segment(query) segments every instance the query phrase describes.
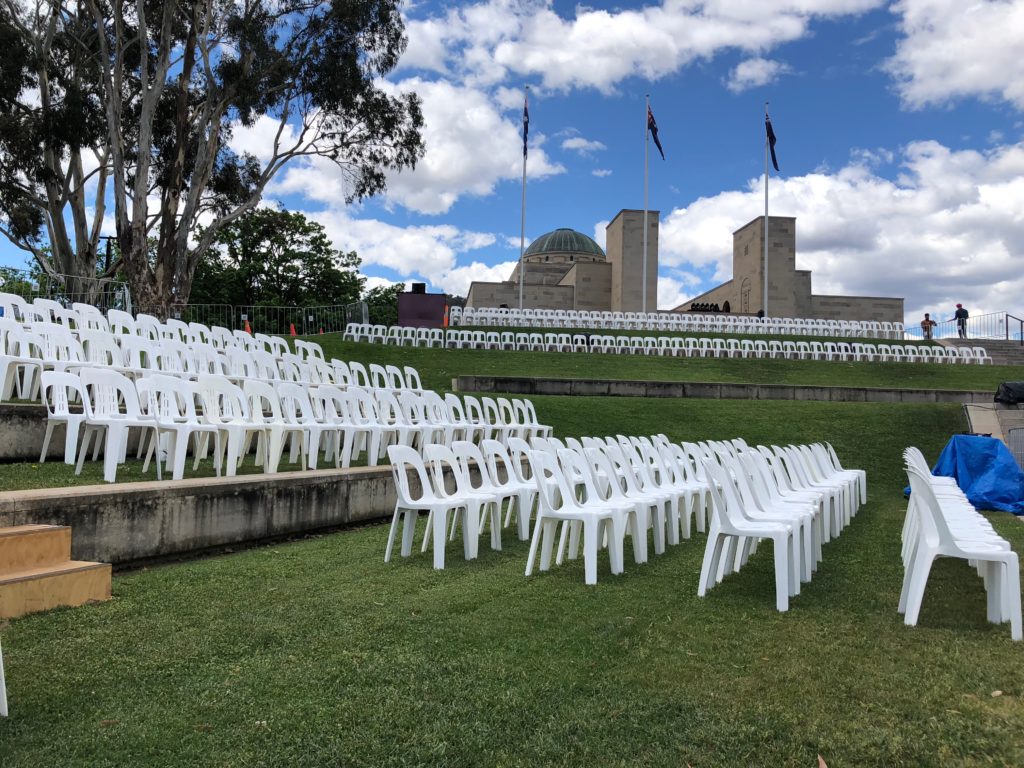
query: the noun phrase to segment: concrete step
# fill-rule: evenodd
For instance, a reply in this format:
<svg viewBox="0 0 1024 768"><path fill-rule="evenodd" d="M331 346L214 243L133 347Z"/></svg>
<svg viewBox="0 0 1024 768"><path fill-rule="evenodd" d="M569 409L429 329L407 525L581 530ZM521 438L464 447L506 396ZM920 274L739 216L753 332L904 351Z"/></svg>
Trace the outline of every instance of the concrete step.
<svg viewBox="0 0 1024 768"><path fill-rule="evenodd" d="M27 569L56 565L71 560L71 528L67 526L43 525L21 525L9 527L0 528L0 578Z"/></svg>
<svg viewBox="0 0 1024 768"><path fill-rule="evenodd" d="M82 605L89 602L109 600L111 596L111 568L109 564L78 561L66 561L59 564L25 569L0 577L0 619L18 617L31 613L65 606L70 607Z"/></svg>
<svg viewBox="0 0 1024 768"><path fill-rule="evenodd" d="M947 347L983 347L988 353L995 365L1024 365L1024 349L1019 342L1000 339L942 339L937 343Z"/></svg>

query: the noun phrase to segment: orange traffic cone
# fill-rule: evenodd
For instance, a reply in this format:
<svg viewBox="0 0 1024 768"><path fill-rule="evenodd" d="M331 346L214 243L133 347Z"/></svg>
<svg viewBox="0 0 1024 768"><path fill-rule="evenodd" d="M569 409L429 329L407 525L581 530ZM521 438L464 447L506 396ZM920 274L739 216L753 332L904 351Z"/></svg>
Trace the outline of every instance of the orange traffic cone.
<svg viewBox="0 0 1024 768"><path fill-rule="evenodd" d="M245 321L245 325L244 330L245 332L251 335L252 333L251 327L249 322L247 318Z"/></svg>
<svg viewBox="0 0 1024 768"><path fill-rule="evenodd" d="M322 326L319 330L320 335L323 335L324 332Z"/></svg>
<svg viewBox="0 0 1024 768"><path fill-rule="evenodd" d="M290 323L290 336L294 337L297 336L296 329L294 323Z"/></svg>
<svg viewBox="0 0 1024 768"><path fill-rule="evenodd" d="M443 321L443 328L448 328L449 324L449 306L446 304L444 308Z"/></svg>

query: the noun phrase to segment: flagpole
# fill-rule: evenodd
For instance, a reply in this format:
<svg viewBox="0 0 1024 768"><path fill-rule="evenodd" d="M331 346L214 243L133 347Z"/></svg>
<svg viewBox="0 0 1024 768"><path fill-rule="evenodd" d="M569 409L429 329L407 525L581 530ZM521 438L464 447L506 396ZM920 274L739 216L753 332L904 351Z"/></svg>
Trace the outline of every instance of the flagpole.
<svg viewBox="0 0 1024 768"><path fill-rule="evenodd" d="M642 312L647 313L646 291L648 252L648 152L649 142L648 115L650 110L649 103L649 94L645 94L644 128L644 195L643 228L642 242L643 252L642 277L641 295L642 299L641 304Z"/></svg>
<svg viewBox="0 0 1024 768"><path fill-rule="evenodd" d="M524 301L524 289L525 267L524 261L525 243L525 215L526 193L527 154L526 147L526 136L524 132L523 174L522 179L521 222L521 237L519 263L519 309L522 313ZM526 86L524 100L528 98L528 86Z"/></svg>
<svg viewBox="0 0 1024 768"><path fill-rule="evenodd" d="M768 253L769 203L769 194L768 190L769 180L769 141L766 131L765 140L765 182L764 186L765 196L765 205L763 235L764 244L763 265L763 309L764 317L768 318ZM768 117L768 100L765 103L765 110L766 120Z"/></svg>

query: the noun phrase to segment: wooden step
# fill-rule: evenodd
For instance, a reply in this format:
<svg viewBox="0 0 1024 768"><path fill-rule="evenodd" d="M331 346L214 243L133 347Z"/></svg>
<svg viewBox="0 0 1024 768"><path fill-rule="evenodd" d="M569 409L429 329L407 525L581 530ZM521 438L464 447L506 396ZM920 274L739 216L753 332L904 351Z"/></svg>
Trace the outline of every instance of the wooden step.
<svg viewBox="0 0 1024 768"><path fill-rule="evenodd" d="M69 560L71 556L71 528L67 526L43 525L23 525L0 528L0 577L28 569L60 564Z"/></svg>
<svg viewBox="0 0 1024 768"><path fill-rule="evenodd" d="M26 614L64 606L78 606L88 602L108 600L111 596L111 564L79 561L66 561L60 564L29 568L0 577L0 618L15 618Z"/></svg>

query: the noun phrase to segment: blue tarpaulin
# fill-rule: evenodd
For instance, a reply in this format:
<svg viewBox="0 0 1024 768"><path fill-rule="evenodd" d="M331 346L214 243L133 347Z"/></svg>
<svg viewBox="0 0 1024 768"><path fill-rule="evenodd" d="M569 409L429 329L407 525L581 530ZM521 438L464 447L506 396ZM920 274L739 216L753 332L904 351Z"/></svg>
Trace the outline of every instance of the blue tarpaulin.
<svg viewBox="0 0 1024 768"><path fill-rule="evenodd" d="M940 455L932 471L933 475L954 478L973 506L980 510L1000 510L1019 515L1024 514L1024 475L1006 445L1001 441L993 438L969 435L955 435L949 441Z"/></svg>

